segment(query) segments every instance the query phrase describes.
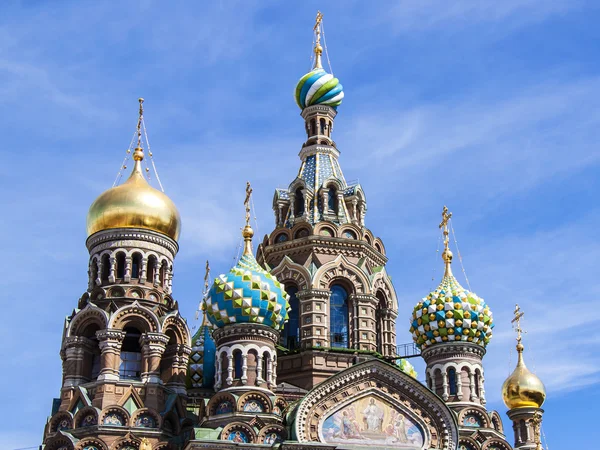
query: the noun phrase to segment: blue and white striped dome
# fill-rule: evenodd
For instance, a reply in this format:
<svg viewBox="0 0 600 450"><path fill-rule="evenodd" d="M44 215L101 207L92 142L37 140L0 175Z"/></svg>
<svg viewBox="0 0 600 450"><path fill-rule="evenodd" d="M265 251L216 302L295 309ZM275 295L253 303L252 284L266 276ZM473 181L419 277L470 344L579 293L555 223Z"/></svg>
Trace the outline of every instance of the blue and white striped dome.
<svg viewBox="0 0 600 450"><path fill-rule="evenodd" d="M321 68L315 68L300 79L296 86L295 97L296 102L301 109L314 105L326 105L335 108L341 104L344 96L343 87L339 80Z"/></svg>

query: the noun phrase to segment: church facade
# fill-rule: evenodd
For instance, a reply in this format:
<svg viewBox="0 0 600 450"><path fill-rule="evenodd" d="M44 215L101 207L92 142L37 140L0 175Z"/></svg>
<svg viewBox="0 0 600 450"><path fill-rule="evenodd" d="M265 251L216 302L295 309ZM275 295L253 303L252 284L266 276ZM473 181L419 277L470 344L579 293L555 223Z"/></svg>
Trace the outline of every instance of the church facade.
<svg viewBox="0 0 600 450"><path fill-rule="evenodd" d="M386 267L388 259L383 241L366 226L367 200L361 184L346 181L333 135L335 117L345 95L340 81L322 67L321 13L316 21L313 69L299 80L295 93L307 136L300 150L300 168L286 189L276 189L273 198L274 228L253 251L250 211L251 186L247 183L243 254L233 269L209 282L207 262L202 324L193 336L179 311L172 281L181 223L177 208L164 193L149 186L141 166L144 158L142 98L140 102L137 144L132 153L134 166L127 181L101 194L90 206L87 221L89 261L87 289L65 322L60 353L63 365L62 386L44 430L42 450L178 450L250 448L263 449L406 449L482 450L541 449L540 432L545 394L543 383L524 364L519 307L515 312L519 363L502 388L512 432L508 434L499 413L486 409L484 358L494 328L492 311L482 298L461 286L453 274L447 227L452 216L444 206L440 227L444 236L443 262L445 269L440 285L408 311L399 311L398 299ZM424 383L418 381L410 363L396 354L396 320L399 313L409 318L414 345L426 364Z"/></svg>

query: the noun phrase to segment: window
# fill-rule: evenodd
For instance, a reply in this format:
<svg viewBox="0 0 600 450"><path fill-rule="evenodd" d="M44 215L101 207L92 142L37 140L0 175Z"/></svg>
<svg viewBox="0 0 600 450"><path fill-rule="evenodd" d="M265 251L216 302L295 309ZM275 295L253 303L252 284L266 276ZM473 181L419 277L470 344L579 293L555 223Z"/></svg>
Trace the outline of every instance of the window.
<svg viewBox="0 0 600 450"><path fill-rule="evenodd" d="M299 301L297 297L298 287L294 285L288 285L285 289L289 297L290 308L288 322L284 325L282 337L283 339L283 345L289 349L297 348L299 335Z"/></svg>
<svg viewBox="0 0 600 450"><path fill-rule="evenodd" d="M457 388L456 371L453 367L448 370L448 381L450 393L450 395L456 395L457 393Z"/></svg>
<svg viewBox="0 0 600 450"><path fill-rule="evenodd" d="M146 280L151 283L155 282L154 281L156 271L158 262L156 257L152 255L148 258L148 259Z"/></svg>
<svg viewBox="0 0 600 450"><path fill-rule="evenodd" d="M110 259L108 254L106 254L102 256L102 262L101 279L103 282L107 282L109 277L110 269Z"/></svg>
<svg viewBox="0 0 600 450"><path fill-rule="evenodd" d="M117 278L123 278L125 273L125 254L123 253L118 253L116 257L116 266L117 264L116 270L117 274Z"/></svg>
<svg viewBox="0 0 600 450"><path fill-rule="evenodd" d="M242 355L241 351L238 350L234 352L234 379L238 379L242 377Z"/></svg>
<svg viewBox="0 0 600 450"><path fill-rule="evenodd" d="M139 331L134 328L126 327L124 330L126 334L121 347L121 362L119 370L120 376L123 379L130 379L137 380L141 379L141 349L139 341L141 335Z"/></svg>
<svg viewBox="0 0 600 450"><path fill-rule="evenodd" d="M480 395L480 372L478 371L476 371L474 375L475 389L475 394L478 398Z"/></svg>
<svg viewBox="0 0 600 450"><path fill-rule="evenodd" d="M131 277L134 278L139 278L141 262L141 254L137 253L133 255L132 262L132 270Z"/></svg>
<svg viewBox="0 0 600 450"><path fill-rule="evenodd" d="M281 234L277 235L276 240L275 238L276 243L280 243L284 242L288 240L287 234L285 233L279 233Z"/></svg>
<svg viewBox="0 0 600 450"><path fill-rule="evenodd" d="M348 336L349 329L348 304L348 295L346 290L340 285L334 285L331 287L330 306L330 322L331 346L334 347L348 348L349 341Z"/></svg>
<svg viewBox="0 0 600 450"><path fill-rule="evenodd" d="M301 187L296 190L295 197L295 210L294 212L296 217L302 216L304 213L305 202Z"/></svg>
<svg viewBox="0 0 600 450"><path fill-rule="evenodd" d="M328 210L331 213L337 213L337 196L336 189L333 187L329 187L327 192Z"/></svg>
<svg viewBox="0 0 600 450"><path fill-rule="evenodd" d="M378 299L378 305L376 313L377 325L376 341L377 351L382 354L384 354L383 330L385 330L385 312L387 312L386 301L385 297L382 291L378 291L376 294L376 298Z"/></svg>

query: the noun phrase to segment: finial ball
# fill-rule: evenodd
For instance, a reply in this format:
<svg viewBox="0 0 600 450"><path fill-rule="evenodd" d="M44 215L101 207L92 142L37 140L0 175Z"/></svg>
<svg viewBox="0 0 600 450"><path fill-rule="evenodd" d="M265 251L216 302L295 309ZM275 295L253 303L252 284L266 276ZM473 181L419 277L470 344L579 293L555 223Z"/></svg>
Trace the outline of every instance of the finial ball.
<svg viewBox="0 0 600 450"><path fill-rule="evenodd" d="M252 238L254 234L254 232L252 228L248 225L247 225L243 228L242 233L243 237L246 238Z"/></svg>

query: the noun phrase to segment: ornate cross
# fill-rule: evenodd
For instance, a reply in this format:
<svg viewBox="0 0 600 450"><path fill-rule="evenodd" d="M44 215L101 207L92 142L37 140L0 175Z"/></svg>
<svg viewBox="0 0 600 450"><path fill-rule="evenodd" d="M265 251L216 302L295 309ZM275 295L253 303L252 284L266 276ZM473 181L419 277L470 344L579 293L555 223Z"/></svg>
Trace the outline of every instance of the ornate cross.
<svg viewBox="0 0 600 450"><path fill-rule="evenodd" d="M137 147L141 149L141 130L143 118L143 105L144 99L142 98L138 98L139 104L139 116L137 126Z"/></svg>
<svg viewBox="0 0 600 450"><path fill-rule="evenodd" d="M516 304L514 312L515 317L510 322L514 324L514 328L517 333L517 343L520 344L522 339L522 333L523 331L521 327L521 319L524 315L524 312L521 311L520 306Z"/></svg>
<svg viewBox="0 0 600 450"><path fill-rule="evenodd" d="M209 278L210 270L209 261L207 259L205 268L204 287L204 294L205 296L208 291L209 282Z"/></svg>
<svg viewBox="0 0 600 450"><path fill-rule="evenodd" d="M452 216L452 213L448 211L447 205L443 207L442 216L442 220L438 228L443 229L444 239L444 243L446 250L448 247L449 241L448 234L449 236L448 227L448 223Z"/></svg>
<svg viewBox="0 0 600 450"><path fill-rule="evenodd" d="M250 183L251 182L247 182L246 191L246 196L244 202L245 207L246 211L246 225L249 226L250 222L250 198L252 193L252 189Z"/></svg>
<svg viewBox="0 0 600 450"><path fill-rule="evenodd" d="M319 25L320 25L322 21L323 15L319 10L317 13L315 26L314 27L313 29L314 31L318 31Z"/></svg>

